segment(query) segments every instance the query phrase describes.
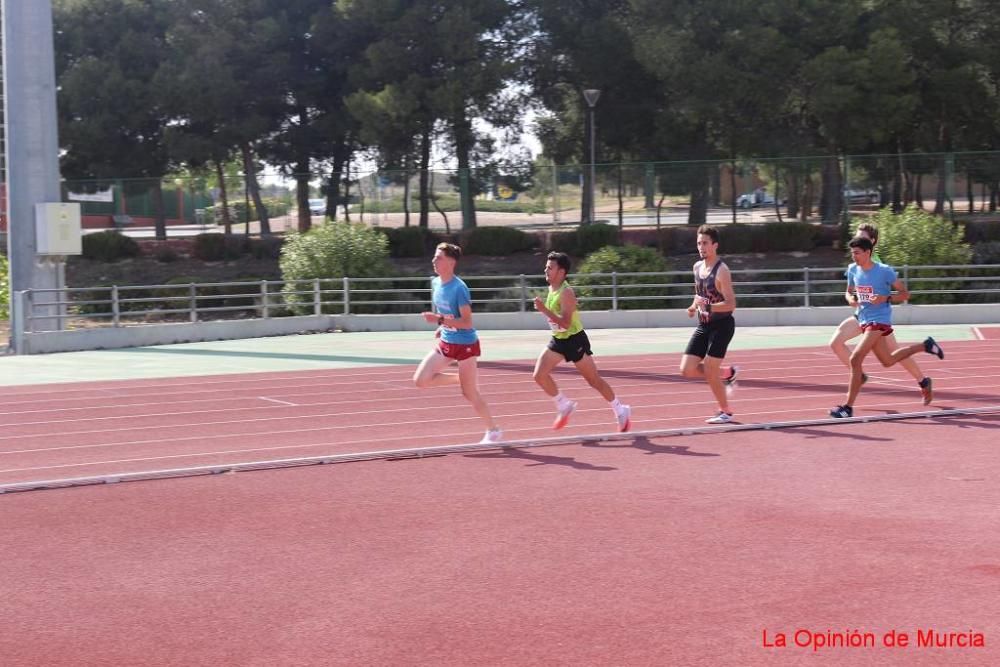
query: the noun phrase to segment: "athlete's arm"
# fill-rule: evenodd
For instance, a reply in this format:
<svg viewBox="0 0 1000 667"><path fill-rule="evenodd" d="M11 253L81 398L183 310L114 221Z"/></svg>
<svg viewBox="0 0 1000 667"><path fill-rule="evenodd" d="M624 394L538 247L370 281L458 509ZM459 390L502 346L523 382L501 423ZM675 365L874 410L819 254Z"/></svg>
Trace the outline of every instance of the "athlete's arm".
<svg viewBox="0 0 1000 667"><path fill-rule="evenodd" d="M910 297L910 293L905 284L901 279L897 279L892 285L893 290L896 292L890 296L890 302L894 304L899 304L906 303Z"/></svg>
<svg viewBox="0 0 1000 667"><path fill-rule="evenodd" d="M847 283L845 293L845 299L850 306L855 307L859 306L859 299L855 287L853 277L851 270L854 266L852 263L845 272L847 279Z"/></svg>
<svg viewBox="0 0 1000 667"><path fill-rule="evenodd" d="M441 317L443 326L458 329L469 329L473 328L472 323L472 310L470 304L465 304L459 307L460 317L457 318L451 315L442 315Z"/></svg>
<svg viewBox="0 0 1000 667"><path fill-rule="evenodd" d="M692 302L687 309L688 317L694 317L701 299L697 293L697 281L698 269L700 262L694 263L693 271L695 278L695 294Z"/></svg>
<svg viewBox="0 0 1000 667"><path fill-rule="evenodd" d="M719 313L733 312L736 307L736 298L731 279L731 274L727 266L723 265L719 270L716 276L715 283L717 288L723 296L723 301L711 304L711 308L712 312Z"/></svg>
<svg viewBox="0 0 1000 667"><path fill-rule="evenodd" d="M566 286L560 294L560 305L561 315L557 316L550 311L549 315L549 319L556 324L561 329L568 329L571 323L573 315L577 308L577 301L573 288Z"/></svg>

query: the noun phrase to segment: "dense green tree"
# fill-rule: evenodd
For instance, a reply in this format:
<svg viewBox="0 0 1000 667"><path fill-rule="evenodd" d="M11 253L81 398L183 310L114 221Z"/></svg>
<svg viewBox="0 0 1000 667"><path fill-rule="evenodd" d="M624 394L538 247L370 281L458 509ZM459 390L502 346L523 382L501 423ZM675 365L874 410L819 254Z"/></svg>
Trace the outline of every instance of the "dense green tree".
<svg viewBox="0 0 1000 667"><path fill-rule="evenodd" d="M503 123L514 119L502 93L516 68L513 57L517 47L517 31L514 25L513 3L502 0L466 0L447 2L440 0L413 0L405 3L392 0L343 0L337 5L347 19L360 30L376 35L365 51L366 61L354 70L360 91L351 97L349 105L362 125L362 135L379 144L384 131L390 160L407 159L409 152L401 135L418 136L417 157L420 173L420 226L428 225L428 177L432 144L438 133L443 134L456 157L463 199L463 225L475 227L475 216L471 188L466 187L478 138L473 124L477 118Z"/></svg>
<svg viewBox="0 0 1000 667"><path fill-rule="evenodd" d="M169 0L56 0L53 4L58 94L59 132L62 150L61 171L67 179L147 179L154 194L156 237L166 238L163 195L161 178L173 168L164 133L170 120L163 88L151 84L159 71L161 53L165 51L171 16Z"/></svg>
<svg viewBox="0 0 1000 667"><path fill-rule="evenodd" d="M597 163L627 160L661 160L667 155L674 159L688 157L671 151L672 147L657 130L659 121L668 110L667 89L638 61L634 37L631 32L629 3L619 0L529 0L524 7L538 31L532 47L525 55L525 79L532 82L537 99L544 108L536 122L536 130L546 153L557 164L573 160L589 165L589 112L582 90L593 89L602 91L594 112ZM590 203L586 193L591 192L590 169L583 169L581 207L583 219L590 219Z"/></svg>

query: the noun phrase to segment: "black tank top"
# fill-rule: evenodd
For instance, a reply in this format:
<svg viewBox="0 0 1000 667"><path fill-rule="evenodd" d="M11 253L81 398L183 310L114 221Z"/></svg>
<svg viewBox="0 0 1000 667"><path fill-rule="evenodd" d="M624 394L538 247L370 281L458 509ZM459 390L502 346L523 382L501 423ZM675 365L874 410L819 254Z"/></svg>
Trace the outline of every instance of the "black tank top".
<svg viewBox="0 0 1000 667"><path fill-rule="evenodd" d="M716 288L716 277L719 270L723 263L721 259L717 259L715 264L707 276L703 277L700 275L701 271L701 267L697 265L694 270L696 295L707 298L710 304L720 303L724 300L722 293ZM717 313L708 310L704 310L699 305L698 312L699 321L705 323L722 319L726 317L731 316L731 312Z"/></svg>

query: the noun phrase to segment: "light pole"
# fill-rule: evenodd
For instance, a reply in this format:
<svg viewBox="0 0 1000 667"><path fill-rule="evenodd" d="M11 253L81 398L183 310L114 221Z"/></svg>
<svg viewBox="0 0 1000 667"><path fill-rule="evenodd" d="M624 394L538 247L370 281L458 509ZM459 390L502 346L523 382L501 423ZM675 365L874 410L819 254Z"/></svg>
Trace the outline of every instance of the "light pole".
<svg viewBox="0 0 1000 667"><path fill-rule="evenodd" d="M599 99L601 92L599 89L584 89L583 94L588 107L588 111L590 130L589 134L590 162L590 176L589 191L587 194L589 201L587 222L594 222L596 202L595 193L595 126L594 109Z"/></svg>

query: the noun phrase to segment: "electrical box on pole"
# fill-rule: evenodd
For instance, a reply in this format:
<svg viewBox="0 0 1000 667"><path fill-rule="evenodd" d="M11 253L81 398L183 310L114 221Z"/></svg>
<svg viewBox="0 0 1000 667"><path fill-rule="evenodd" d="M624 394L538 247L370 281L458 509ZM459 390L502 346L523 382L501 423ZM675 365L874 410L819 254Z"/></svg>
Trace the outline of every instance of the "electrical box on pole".
<svg viewBox="0 0 1000 667"><path fill-rule="evenodd" d="M81 226L81 208L79 203L37 203L35 207L36 237L36 253L40 255L57 256L78 255L82 254Z"/></svg>

